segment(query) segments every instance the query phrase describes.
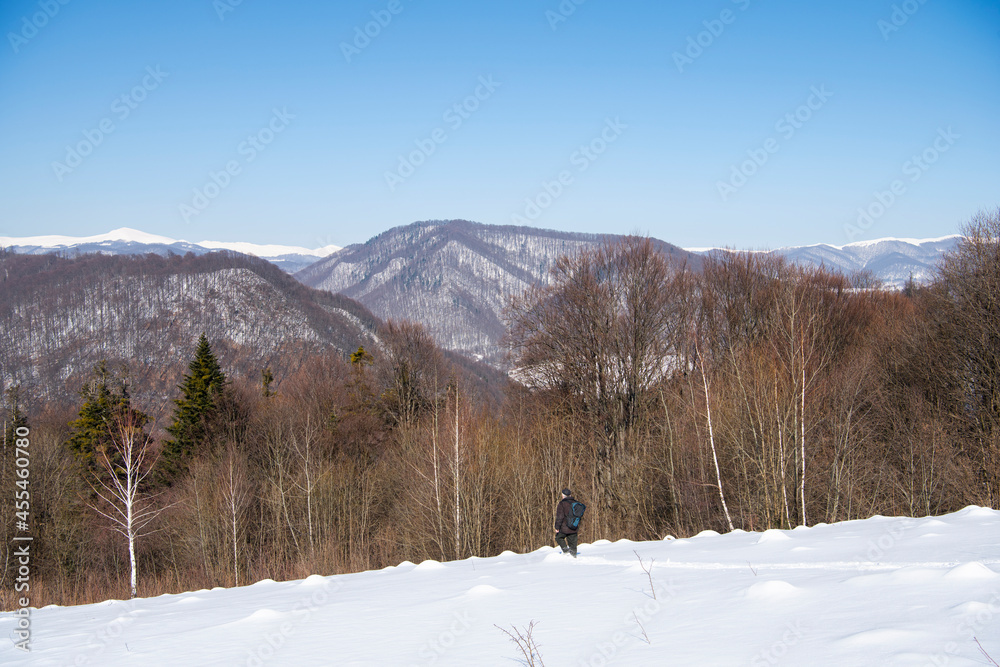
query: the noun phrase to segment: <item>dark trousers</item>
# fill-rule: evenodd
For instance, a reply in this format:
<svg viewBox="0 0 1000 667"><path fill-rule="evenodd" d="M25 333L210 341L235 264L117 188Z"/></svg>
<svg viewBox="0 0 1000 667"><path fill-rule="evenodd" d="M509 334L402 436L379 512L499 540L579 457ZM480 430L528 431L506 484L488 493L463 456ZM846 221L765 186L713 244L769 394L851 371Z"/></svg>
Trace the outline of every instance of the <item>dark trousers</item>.
<svg viewBox="0 0 1000 667"><path fill-rule="evenodd" d="M557 543L561 548L564 553L568 551L570 553L575 556L577 553L578 537L577 533L568 533L557 532L555 538Z"/></svg>

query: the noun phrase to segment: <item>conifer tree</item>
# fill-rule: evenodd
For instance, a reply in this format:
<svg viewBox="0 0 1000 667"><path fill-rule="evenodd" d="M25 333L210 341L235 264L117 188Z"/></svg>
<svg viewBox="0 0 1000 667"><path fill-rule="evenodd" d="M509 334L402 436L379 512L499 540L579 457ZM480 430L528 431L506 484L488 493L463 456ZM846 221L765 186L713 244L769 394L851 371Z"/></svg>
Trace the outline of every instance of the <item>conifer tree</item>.
<svg viewBox="0 0 1000 667"><path fill-rule="evenodd" d="M217 410L217 399L225 387L226 379L204 333L199 338L194 358L189 365L189 372L179 387L183 396L175 401L174 421L167 431L173 438L164 444L162 459L164 474L170 482L188 468L189 463L199 445L203 444L208 434L208 421Z"/></svg>
<svg viewBox="0 0 1000 667"><path fill-rule="evenodd" d="M261 372L261 385L262 395L265 399L274 396L274 392L271 390L271 386L274 380L274 377L270 367L265 367Z"/></svg>
<svg viewBox="0 0 1000 667"><path fill-rule="evenodd" d="M80 409L78 418L70 423L71 435L66 444L81 464L90 471L96 473L99 469L99 460L103 453L108 451L112 438L111 428L116 416L131 415L131 419L141 430L148 420L146 415L131 406L127 380L123 377L116 379L108 369L105 361L101 361L94 368L91 379L85 384L80 393L83 403Z"/></svg>

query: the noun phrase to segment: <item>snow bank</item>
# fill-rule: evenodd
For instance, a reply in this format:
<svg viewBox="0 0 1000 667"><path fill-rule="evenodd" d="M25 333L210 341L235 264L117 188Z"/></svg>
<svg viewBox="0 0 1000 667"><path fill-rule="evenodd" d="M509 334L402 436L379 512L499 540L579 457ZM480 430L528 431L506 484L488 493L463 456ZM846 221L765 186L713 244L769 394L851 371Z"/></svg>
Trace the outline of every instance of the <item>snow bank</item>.
<svg viewBox="0 0 1000 667"><path fill-rule="evenodd" d="M0 646L0 664L9 665L504 665L520 664L521 652L496 626L523 631L534 621L533 636L548 667L597 665L988 665L975 640L995 659L1000 659L1000 512L982 508L968 508L940 518L875 518L787 531L701 533L696 539L582 544L576 561L552 548L451 562L406 563L379 571L287 582L263 581L251 586L73 607L50 607L31 611L31 654L14 649L16 618L10 613L0 614L0 632L9 640ZM636 550L652 577L639 566Z"/></svg>

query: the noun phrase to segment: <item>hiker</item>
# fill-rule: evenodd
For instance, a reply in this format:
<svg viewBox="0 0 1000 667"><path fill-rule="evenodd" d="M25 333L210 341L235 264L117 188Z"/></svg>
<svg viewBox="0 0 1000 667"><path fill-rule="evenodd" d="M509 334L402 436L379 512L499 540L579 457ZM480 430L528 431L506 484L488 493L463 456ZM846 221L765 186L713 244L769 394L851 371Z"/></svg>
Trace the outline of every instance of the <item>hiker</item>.
<svg viewBox="0 0 1000 667"><path fill-rule="evenodd" d="M555 533L555 538L563 553L568 553L576 559L577 555L579 518L575 520L576 528L572 524L574 503L583 506L573 499L571 490L566 488L561 491L562 497L556 508Z"/></svg>

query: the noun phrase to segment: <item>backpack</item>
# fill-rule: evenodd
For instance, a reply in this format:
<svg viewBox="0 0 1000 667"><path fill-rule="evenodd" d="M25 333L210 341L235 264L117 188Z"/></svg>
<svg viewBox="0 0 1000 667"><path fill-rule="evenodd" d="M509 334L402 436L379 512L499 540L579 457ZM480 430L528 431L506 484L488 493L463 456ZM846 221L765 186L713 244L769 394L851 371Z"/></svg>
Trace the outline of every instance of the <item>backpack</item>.
<svg viewBox="0 0 1000 667"><path fill-rule="evenodd" d="M566 517L566 523L570 528L574 530L578 529L580 522L584 515L586 509L586 505L577 501L573 501L570 506L569 511Z"/></svg>

